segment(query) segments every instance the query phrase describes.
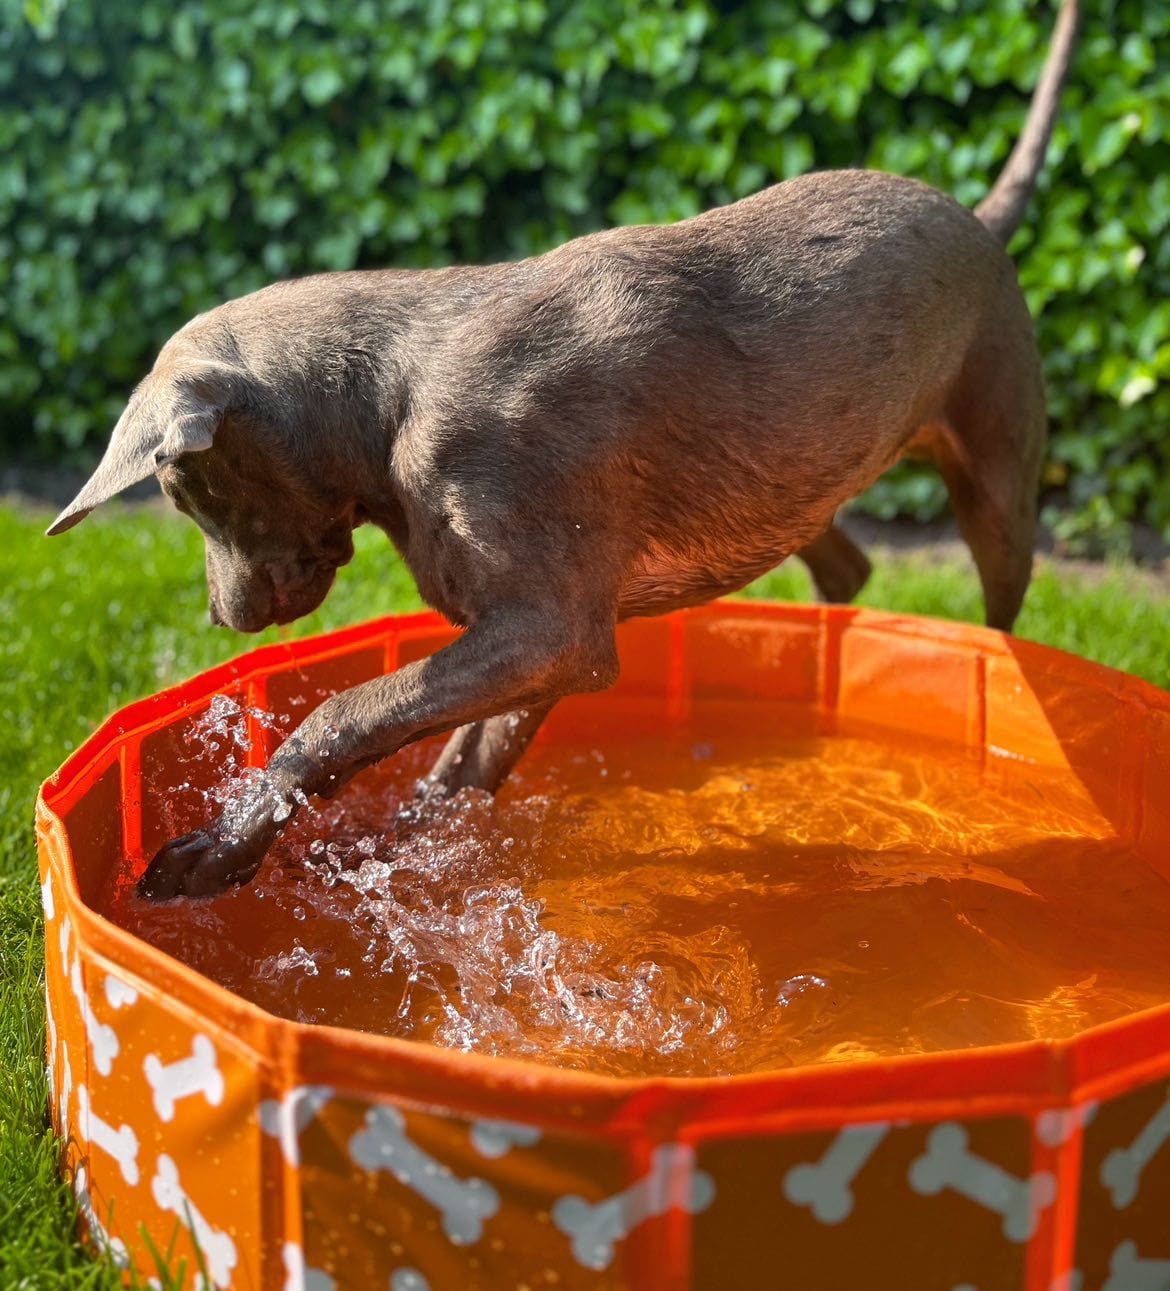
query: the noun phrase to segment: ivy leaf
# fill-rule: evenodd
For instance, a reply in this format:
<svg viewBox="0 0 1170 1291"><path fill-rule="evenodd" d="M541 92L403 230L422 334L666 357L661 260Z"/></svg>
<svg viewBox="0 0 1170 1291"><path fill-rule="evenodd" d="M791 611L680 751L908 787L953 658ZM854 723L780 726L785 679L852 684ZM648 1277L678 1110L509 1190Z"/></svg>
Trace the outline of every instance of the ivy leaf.
<svg viewBox="0 0 1170 1291"><path fill-rule="evenodd" d="M1055 1L1038 7L1020 0L748 0L719 5L710 0L391 0L340 5L314 0L166 4L161 0L5 0L0 68L0 444L53 456L96 450L124 396L170 334L196 312L282 276L350 265L420 267L530 255L609 223L673 221L815 168L868 165L928 181L971 206L988 192L1018 136L1049 39ZM1060 488L1072 532L1145 519L1170 531L1170 65L1170 6L1127 0L1083 0L1082 35L1040 183L1010 249L1036 324L1052 421L1049 488ZM921 517L946 503L930 469L898 467L865 504Z"/></svg>
<svg viewBox="0 0 1170 1291"><path fill-rule="evenodd" d="M320 106L328 102L339 94L345 83L340 71L331 65L324 65L315 68L302 78L301 89L306 101L315 106Z"/></svg>

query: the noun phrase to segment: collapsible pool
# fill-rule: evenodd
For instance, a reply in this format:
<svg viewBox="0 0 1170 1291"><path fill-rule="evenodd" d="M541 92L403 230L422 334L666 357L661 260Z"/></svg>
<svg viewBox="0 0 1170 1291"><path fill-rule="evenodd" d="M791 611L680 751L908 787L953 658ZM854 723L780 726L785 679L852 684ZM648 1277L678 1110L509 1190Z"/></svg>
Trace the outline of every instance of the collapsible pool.
<svg viewBox="0 0 1170 1291"><path fill-rule="evenodd" d="M276 737L259 715L276 712L287 723L328 695L434 651L454 634L430 614L391 618L310 640L260 649L116 713L45 784L36 810L45 916L50 1108L91 1243L124 1266L155 1273L149 1247L198 1262L215 1287L463 1291L464 1288L711 1288L712 1291L1155 1291L1170 1285L1170 1003L1109 987L1113 1020L1096 1022L1058 986L1047 993L1050 1009L1067 1008L1056 1038L1030 1038L1036 1011L1010 1000L995 1010L948 990L939 1031L971 1021L953 1045L887 1055L833 1043L807 1060L782 1061L771 1050L739 1075L674 1075L680 1057L613 1075L585 1054L466 1052L399 1036L297 1020L260 1006L246 981L232 991L109 919L111 891L125 892L163 840L207 815L206 791L223 773L228 746L194 763L185 736L228 696L248 727L236 753L261 766ZM978 926L982 949L997 955L996 902L1025 902L1040 939L1053 937L1038 884L1053 875L1064 843L1078 847L1077 874L1131 898L1146 959L1161 930L1155 888L1170 883L1170 696L1120 673L997 632L836 607L721 604L619 629L622 678L610 696L570 700L539 739L532 756L589 755L600 705L636 714L641 734L684 732L696 769L689 793L713 782L698 714L717 715L724 733L749 729L756 748L803 748L810 759L863 731L871 749L911 742L940 765L955 766L955 811L976 822L961 859L962 880L991 895L957 911L960 931ZM979 798L1028 804L1025 824L1044 841L1025 883L992 866L997 821L980 813ZM891 813L905 892L950 892L931 867L932 832L945 812ZM1084 962L1113 963L1132 939L1126 918L1102 933L1101 910L1085 910ZM792 972L769 1000L787 1006L820 977ZM826 836L805 837L809 865L839 862ZM725 825L726 854L745 853L747 835ZM919 955L927 985L946 957ZM844 1026L852 1015L816 1013L817 1024ZM871 875L848 898L863 909ZM1006 1044L986 1019L1009 1018ZM627 817L641 800L627 776ZM1076 943L1079 913L1061 917ZM795 921L776 937L797 943Z"/></svg>

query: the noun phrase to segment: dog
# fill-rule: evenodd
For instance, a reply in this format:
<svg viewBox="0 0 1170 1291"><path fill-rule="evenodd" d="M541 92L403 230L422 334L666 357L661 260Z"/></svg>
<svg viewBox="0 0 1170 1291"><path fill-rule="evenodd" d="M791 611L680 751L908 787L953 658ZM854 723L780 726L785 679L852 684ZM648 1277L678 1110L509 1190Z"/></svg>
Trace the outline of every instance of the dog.
<svg viewBox="0 0 1170 1291"><path fill-rule="evenodd" d="M794 553L806 560L824 597L849 600L865 580L869 561L834 523L835 512L907 452L936 462L980 575L988 624L1010 631L1030 580L1038 483L1046 435L1043 383L1033 327L1005 246L1021 220L1041 167L1075 40L1077 0L1064 0L1024 129L1001 175L975 213L917 181L861 170L813 173L673 225L619 228L587 235L523 262L423 271L353 271L279 283L200 315L171 338L129 401L96 472L47 532L62 533L115 493L151 475L204 533L211 621L248 633L313 611L352 552L352 529L372 522L393 540L428 603L465 631L440 653L328 698L278 747L257 786L206 827L165 844L138 883L148 899L209 895L251 879L278 831L310 795L331 796L358 771L422 737L454 730L430 777L434 790L497 789L559 698L611 686L618 674L614 624L705 602L741 588Z"/></svg>

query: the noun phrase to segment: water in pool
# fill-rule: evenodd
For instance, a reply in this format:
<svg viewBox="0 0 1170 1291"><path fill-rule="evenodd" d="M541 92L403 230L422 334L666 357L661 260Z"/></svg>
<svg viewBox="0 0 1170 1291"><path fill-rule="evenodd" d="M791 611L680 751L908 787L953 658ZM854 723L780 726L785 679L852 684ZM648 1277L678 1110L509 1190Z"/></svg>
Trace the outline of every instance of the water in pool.
<svg viewBox="0 0 1170 1291"><path fill-rule="evenodd" d="M280 1015L613 1075L718 1075L1067 1035L1170 998L1170 884L1125 849L1074 781L1021 764L870 733L818 738L788 711L762 704L695 708L687 722L664 726L660 709L596 697L566 704L495 802L481 793L419 804L413 786L437 752L435 742L410 749L360 777L335 802L302 812L251 884L211 901L151 906L134 898L128 874L115 879L103 903L114 920L232 990ZM242 737L242 715L222 700L192 739L193 757Z"/></svg>

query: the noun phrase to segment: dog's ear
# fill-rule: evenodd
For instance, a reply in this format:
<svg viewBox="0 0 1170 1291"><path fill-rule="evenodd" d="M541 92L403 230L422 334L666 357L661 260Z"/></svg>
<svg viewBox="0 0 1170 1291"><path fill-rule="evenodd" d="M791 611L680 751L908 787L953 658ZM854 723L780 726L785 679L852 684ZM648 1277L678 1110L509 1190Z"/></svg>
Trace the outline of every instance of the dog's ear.
<svg viewBox="0 0 1170 1291"><path fill-rule="evenodd" d="M190 360L164 373L153 371L135 391L113 431L109 445L96 470L78 494L46 531L49 536L64 532L80 522L94 508L186 454L210 449L223 413L241 401L248 376L242 369L217 360Z"/></svg>

